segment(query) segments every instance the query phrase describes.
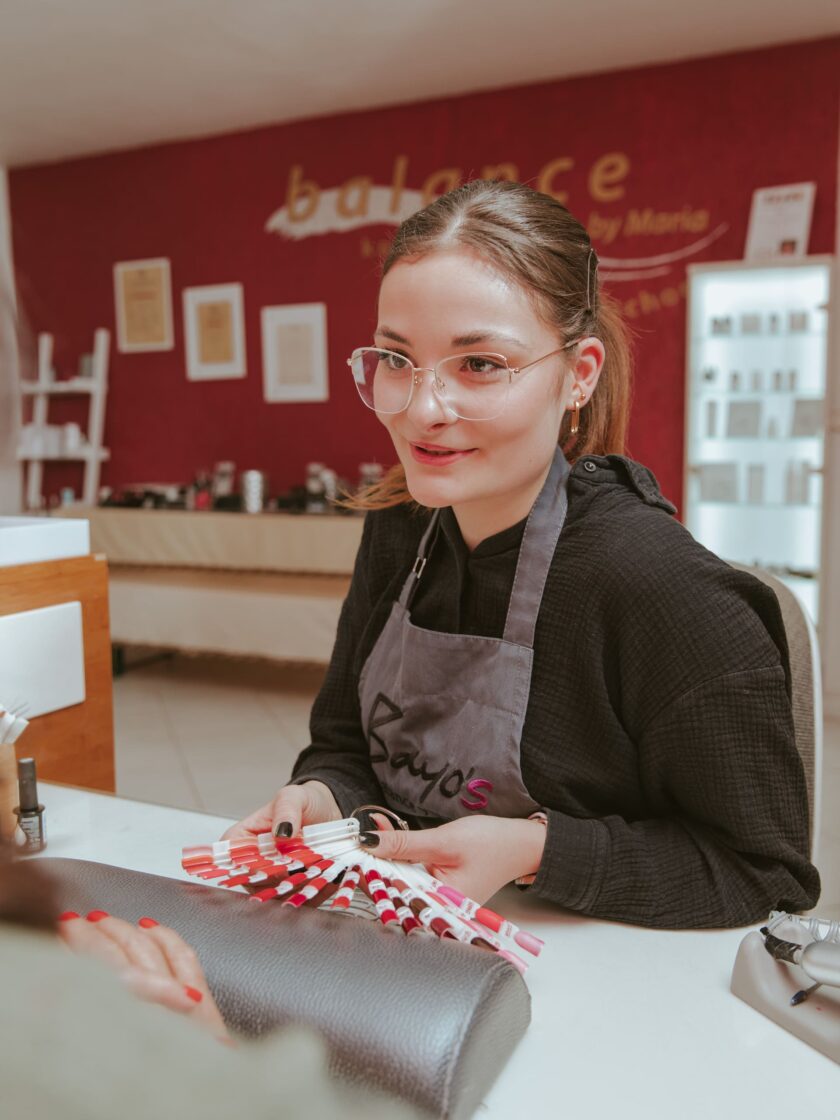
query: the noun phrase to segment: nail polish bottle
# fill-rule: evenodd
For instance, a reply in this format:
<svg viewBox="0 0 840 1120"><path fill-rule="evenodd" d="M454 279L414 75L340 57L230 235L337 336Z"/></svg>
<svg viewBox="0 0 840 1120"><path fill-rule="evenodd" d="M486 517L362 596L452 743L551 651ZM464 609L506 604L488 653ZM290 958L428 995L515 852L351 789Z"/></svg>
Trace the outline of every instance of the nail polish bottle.
<svg viewBox="0 0 840 1120"><path fill-rule="evenodd" d="M40 852L46 845L44 806L38 803L36 776L36 767L34 758L26 758L18 760L19 804L15 811L18 818L18 824L25 838L22 849L26 853Z"/></svg>

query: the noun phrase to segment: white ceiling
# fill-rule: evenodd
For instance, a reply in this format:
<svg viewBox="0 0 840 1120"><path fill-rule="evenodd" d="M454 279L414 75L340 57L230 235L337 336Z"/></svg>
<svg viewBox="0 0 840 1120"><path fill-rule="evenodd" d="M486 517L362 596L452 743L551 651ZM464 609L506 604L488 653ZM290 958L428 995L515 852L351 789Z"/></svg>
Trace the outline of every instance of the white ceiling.
<svg viewBox="0 0 840 1120"><path fill-rule="evenodd" d="M840 34L839 0L703 0L703 4L673 0L401 0L0 0L0 163L14 166L369 107L417 101L460 93Z"/></svg>

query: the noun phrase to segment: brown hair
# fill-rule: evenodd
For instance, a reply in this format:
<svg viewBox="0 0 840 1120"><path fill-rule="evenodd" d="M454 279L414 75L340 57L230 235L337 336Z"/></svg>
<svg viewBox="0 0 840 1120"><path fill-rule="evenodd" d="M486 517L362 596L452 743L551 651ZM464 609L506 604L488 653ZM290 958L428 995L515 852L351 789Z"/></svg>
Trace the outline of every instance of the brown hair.
<svg viewBox="0 0 840 1120"><path fill-rule="evenodd" d="M506 181L473 180L444 195L405 220L398 229L382 268L383 277L401 260L455 247L469 247L506 277L532 294L538 314L569 342L592 334L603 342L607 356L595 391L587 407L580 411L578 435L569 433L570 418L565 416L557 439L570 463L588 454L624 453L630 407L632 367L629 333L615 301L600 290L597 272L598 260L585 227L558 201L523 184ZM378 509L414 501L407 490L403 468L399 465L387 472L383 479L344 503L356 509Z"/></svg>

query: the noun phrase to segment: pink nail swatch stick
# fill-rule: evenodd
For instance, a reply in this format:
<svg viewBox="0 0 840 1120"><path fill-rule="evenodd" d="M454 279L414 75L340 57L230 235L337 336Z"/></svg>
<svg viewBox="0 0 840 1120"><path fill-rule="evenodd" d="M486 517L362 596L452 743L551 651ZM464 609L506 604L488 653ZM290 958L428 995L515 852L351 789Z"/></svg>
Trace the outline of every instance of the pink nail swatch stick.
<svg viewBox="0 0 840 1120"><path fill-rule="evenodd" d="M521 929L489 908L478 904L450 886L435 880L437 893L443 896L467 915L494 932L510 939L534 956L538 957L545 943L536 936Z"/></svg>

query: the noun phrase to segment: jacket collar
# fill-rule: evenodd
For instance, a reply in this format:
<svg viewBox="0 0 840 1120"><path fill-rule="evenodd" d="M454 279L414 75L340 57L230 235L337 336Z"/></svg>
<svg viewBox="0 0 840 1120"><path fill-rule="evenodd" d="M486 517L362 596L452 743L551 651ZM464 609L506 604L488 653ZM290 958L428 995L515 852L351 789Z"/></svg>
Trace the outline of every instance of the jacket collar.
<svg viewBox="0 0 840 1120"><path fill-rule="evenodd" d="M571 478L588 483L621 485L632 490L647 504L664 510L671 514L677 513L676 506L666 498L662 494L655 476L647 467L625 456L611 454L604 456L588 455L577 461L572 468Z"/></svg>

